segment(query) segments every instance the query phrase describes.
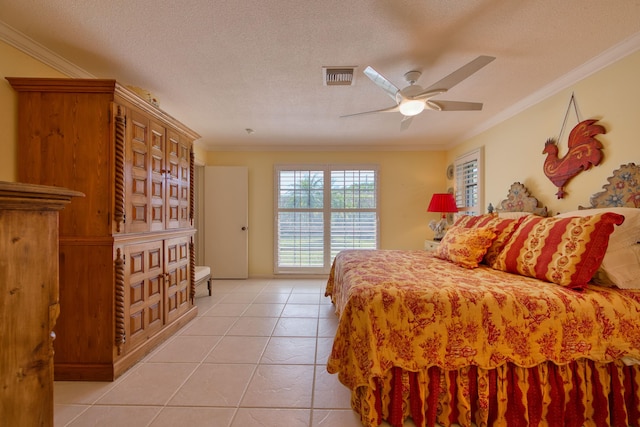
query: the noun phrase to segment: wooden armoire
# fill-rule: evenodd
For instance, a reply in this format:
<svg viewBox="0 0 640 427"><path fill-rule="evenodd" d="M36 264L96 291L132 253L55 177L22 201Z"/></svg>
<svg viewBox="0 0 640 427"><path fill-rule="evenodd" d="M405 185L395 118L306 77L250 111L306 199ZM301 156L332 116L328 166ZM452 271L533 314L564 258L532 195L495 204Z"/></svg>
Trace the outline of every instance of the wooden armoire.
<svg viewBox="0 0 640 427"><path fill-rule="evenodd" d="M0 181L0 426L53 426L54 416L53 387L53 329L59 313L58 292L58 212L69 205L72 197L81 197L82 193L61 188Z"/></svg>
<svg viewBox="0 0 640 427"><path fill-rule="evenodd" d="M55 328L54 371L56 380L113 380L196 316L194 276L195 264L193 238L193 142L199 135L114 80L88 79L13 78L6 78L18 94L18 182L64 187L81 192L86 195L60 213L59 235L60 315Z"/></svg>

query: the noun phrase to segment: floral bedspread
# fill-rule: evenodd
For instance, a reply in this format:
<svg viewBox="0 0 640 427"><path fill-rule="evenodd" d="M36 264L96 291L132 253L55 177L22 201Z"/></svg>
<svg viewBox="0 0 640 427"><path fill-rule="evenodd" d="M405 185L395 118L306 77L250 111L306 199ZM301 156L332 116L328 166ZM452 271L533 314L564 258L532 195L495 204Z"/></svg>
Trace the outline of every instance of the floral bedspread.
<svg viewBox="0 0 640 427"><path fill-rule="evenodd" d="M353 390L360 386L373 386L373 382L394 366L414 372L433 366L451 370L471 365L491 369L510 362L522 367L532 367L544 361L550 361L562 365L581 358L604 362L622 359L632 362L640 359L640 292L592 286L580 292L535 279L507 273L482 266L476 269L466 269L436 258L427 251L367 250L348 250L338 254L332 267L326 291L335 305L339 323L327 368L330 373L338 373L342 383Z"/></svg>

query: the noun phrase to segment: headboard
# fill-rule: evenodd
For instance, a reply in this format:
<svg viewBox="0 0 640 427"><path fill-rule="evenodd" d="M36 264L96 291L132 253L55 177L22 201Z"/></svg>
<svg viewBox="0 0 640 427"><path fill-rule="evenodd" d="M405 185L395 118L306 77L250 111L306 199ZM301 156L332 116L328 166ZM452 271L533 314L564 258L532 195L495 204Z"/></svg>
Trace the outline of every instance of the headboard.
<svg viewBox="0 0 640 427"><path fill-rule="evenodd" d="M584 207L580 205L579 209L584 209L614 207L625 207L640 208L640 167L635 165L635 163L628 163L613 172L612 176L606 179L610 183L603 185L603 191L594 194L590 199L590 206Z"/></svg>
<svg viewBox="0 0 640 427"><path fill-rule="evenodd" d="M506 199L502 200L495 209L496 212L529 212L541 216L548 216L547 207L538 207L539 201L534 197L530 196L528 189L524 185L519 182L514 182L510 188ZM490 204L488 208L489 213L493 213L495 208Z"/></svg>

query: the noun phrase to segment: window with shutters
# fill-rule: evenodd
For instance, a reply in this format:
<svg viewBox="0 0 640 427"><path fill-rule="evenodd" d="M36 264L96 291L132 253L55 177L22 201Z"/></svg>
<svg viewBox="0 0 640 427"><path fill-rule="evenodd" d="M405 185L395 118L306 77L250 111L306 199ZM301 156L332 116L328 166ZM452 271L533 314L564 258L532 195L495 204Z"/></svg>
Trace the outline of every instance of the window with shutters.
<svg viewBox="0 0 640 427"><path fill-rule="evenodd" d="M483 154L482 149L478 149L459 157L454 161L455 185L455 192L456 202L458 209L458 215L478 215L481 213L482 199L482 172Z"/></svg>
<svg viewBox="0 0 640 427"><path fill-rule="evenodd" d="M377 167L370 165L360 166L346 165L278 165L275 172L276 203L275 224L275 273L327 273L336 254L343 249L376 249L378 245L378 224Z"/></svg>

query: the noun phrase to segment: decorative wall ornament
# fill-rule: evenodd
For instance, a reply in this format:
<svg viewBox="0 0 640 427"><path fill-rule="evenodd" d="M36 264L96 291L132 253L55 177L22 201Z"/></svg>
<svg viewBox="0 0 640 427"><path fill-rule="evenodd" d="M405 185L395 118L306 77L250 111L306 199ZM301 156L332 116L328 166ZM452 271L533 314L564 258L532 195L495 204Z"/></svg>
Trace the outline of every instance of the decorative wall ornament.
<svg viewBox="0 0 640 427"><path fill-rule="evenodd" d="M446 176L448 180L452 180L454 176L454 166L453 164L449 164L446 171Z"/></svg>
<svg viewBox="0 0 640 427"><path fill-rule="evenodd" d="M633 163L623 164L619 169L614 171L611 177L607 178L608 183L603 186L603 191L597 193L590 197L590 206L585 207L579 206L579 209L589 209L599 207L631 207L640 208L640 167Z"/></svg>
<svg viewBox="0 0 640 427"><path fill-rule="evenodd" d="M568 151L563 158L558 158L558 150L557 141L551 138L546 141L543 154L547 154L543 169L545 174L558 189L556 195L559 200L566 194L564 187L570 179L582 171L590 169L593 165L597 166L603 158L602 143L595 138L595 135L607 133L603 126L596 124L597 120L593 119L580 121L573 93L568 108L558 139L560 139L565 126L571 104L573 104L579 123L571 130L568 140Z"/></svg>

